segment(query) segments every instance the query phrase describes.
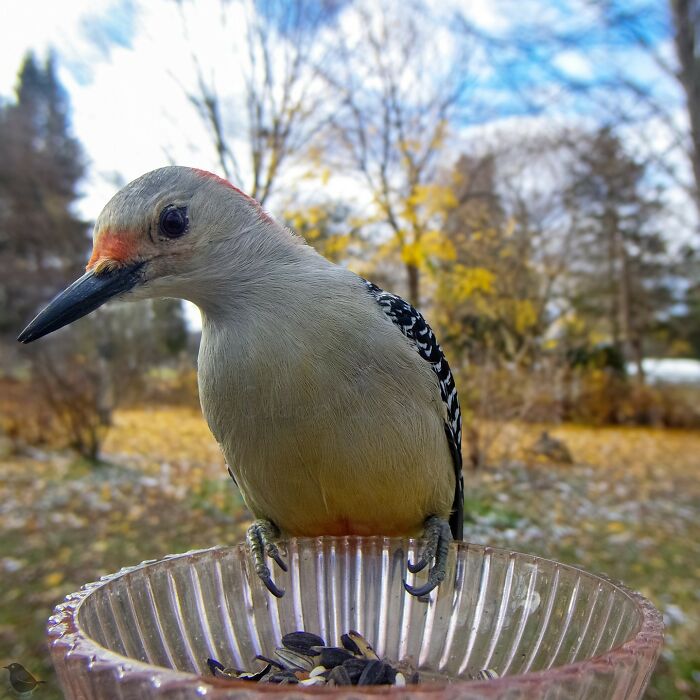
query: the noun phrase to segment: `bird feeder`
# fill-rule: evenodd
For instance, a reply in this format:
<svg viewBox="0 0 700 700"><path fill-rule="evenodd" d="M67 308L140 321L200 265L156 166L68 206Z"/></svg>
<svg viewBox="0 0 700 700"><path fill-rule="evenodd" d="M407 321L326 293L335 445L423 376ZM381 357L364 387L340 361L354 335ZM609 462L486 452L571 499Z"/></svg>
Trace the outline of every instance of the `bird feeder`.
<svg viewBox="0 0 700 700"><path fill-rule="evenodd" d="M69 700L199 698L250 700L319 695L348 699L378 694L415 700L505 698L509 700L586 698L626 700L641 698L662 647L661 616L643 596L609 580L560 563L510 551L459 542L451 545L445 581L427 597L417 599L404 590L407 558L415 558L418 547L414 540L376 537L322 537L284 541L289 570L280 583L287 591L281 599L269 594L255 574L245 546L219 547L142 563L87 585L58 606L49 621L48 634L52 656L65 695ZM347 630L359 630L382 658L410 665L420 673L420 682L402 687L305 687L223 679L213 676L206 660L215 658L232 667L246 668L257 655L271 655L285 633L305 629L336 645Z"/></svg>

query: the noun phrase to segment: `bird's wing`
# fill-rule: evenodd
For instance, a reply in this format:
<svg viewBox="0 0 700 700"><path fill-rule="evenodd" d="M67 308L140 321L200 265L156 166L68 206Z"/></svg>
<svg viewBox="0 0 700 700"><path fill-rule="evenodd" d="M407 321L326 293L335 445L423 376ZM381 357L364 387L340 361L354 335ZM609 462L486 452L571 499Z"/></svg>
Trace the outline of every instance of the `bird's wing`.
<svg viewBox="0 0 700 700"><path fill-rule="evenodd" d="M453 460L456 482L450 525L454 538L461 540L463 535L463 508L464 490L462 472L461 441L462 425L460 407L454 379L448 363L432 330L421 314L410 304L400 297L385 291L368 281L364 280L367 289L390 319L411 342L421 357L430 363L437 377L442 400L446 407L447 417L445 431Z"/></svg>
<svg viewBox="0 0 700 700"><path fill-rule="evenodd" d="M10 675L10 682L14 689L19 693L25 693L31 691L37 684L36 679L22 666L18 664L19 668L14 667Z"/></svg>

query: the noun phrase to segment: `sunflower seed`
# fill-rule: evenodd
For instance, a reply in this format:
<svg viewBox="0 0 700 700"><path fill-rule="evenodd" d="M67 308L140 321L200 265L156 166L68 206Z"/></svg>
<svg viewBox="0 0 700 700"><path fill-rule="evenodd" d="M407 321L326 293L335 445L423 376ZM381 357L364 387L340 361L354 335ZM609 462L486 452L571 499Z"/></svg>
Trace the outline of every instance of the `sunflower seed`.
<svg viewBox="0 0 700 700"><path fill-rule="evenodd" d="M320 658L319 663L329 669L339 665L350 658L354 658L352 654L347 650L336 647L320 647Z"/></svg>
<svg viewBox="0 0 700 700"><path fill-rule="evenodd" d="M264 668L257 672L251 673L243 673L239 674L237 678L240 680L251 681L259 681L269 672L271 668L271 664L267 663Z"/></svg>
<svg viewBox="0 0 700 700"><path fill-rule="evenodd" d="M284 636L282 645L275 650L272 659L259 654L256 659L265 663L264 667L258 670L240 671L234 668L226 668L217 659L208 658L206 663L214 676L222 678L264 682L280 685L290 684L304 686L311 686L390 685L401 687L420 681L419 674L404 662L395 666L386 660L380 659L368 641L358 632L351 630L346 634L341 635L342 648L326 646L321 636L301 631L294 632ZM497 678L498 674L491 669L483 669L475 677L480 679Z"/></svg>
<svg viewBox="0 0 700 700"><path fill-rule="evenodd" d="M310 651L312 646L318 646L322 647L327 644L321 637L315 634L303 631L296 631L284 635L282 639L282 645L287 648L297 653L312 655L316 655Z"/></svg>
<svg viewBox="0 0 700 700"><path fill-rule="evenodd" d="M224 666L218 660L211 658L207 658L206 662L209 668L212 675L216 675L216 671L224 671Z"/></svg>
<svg viewBox="0 0 700 700"><path fill-rule="evenodd" d="M268 663L276 667L276 668L284 670L284 666L280 662L266 656L262 655L256 655L255 659Z"/></svg>
<svg viewBox="0 0 700 700"><path fill-rule="evenodd" d="M385 666L385 670L384 683L394 685L397 674L397 670L392 666L388 663L384 662Z"/></svg>
<svg viewBox="0 0 700 700"><path fill-rule="evenodd" d="M313 658L307 655L298 653L286 648L280 647L275 650L274 654L281 662L285 669L292 670L297 670L310 671L316 664L313 659Z"/></svg>
<svg viewBox="0 0 700 700"><path fill-rule="evenodd" d="M293 673L289 671L276 671L268 676L266 679L268 682L276 684L297 684L299 681Z"/></svg>
<svg viewBox="0 0 700 700"><path fill-rule="evenodd" d="M364 658L352 658L342 663L342 665L348 673L351 679L352 683L356 683L363 671L370 661Z"/></svg>
<svg viewBox="0 0 700 700"><path fill-rule="evenodd" d="M378 656L372 647L360 633L354 630L349 630L348 635L349 639L354 642L358 649L360 654L365 657L370 659L377 660Z"/></svg>
<svg viewBox="0 0 700 700"><path fill-rule="evenodd" d="M229 679L238 679L241 675L246 673L246 672L230 667L226 668L218 661L212 658L207 658L207 664L211 672L215 677Z"/></svg>
<svg viewBox="0 0 700 700"><path fill-rule="evenodd" d="M477 680L489 680L496 679L500 677L498 673L491 669L483 669L478 671L474 678Z"/></svg>
<svg viewBox="0 0 700 700"><path fill-rule="evenodd" d="M357 682L357 685L373 685L382 684L384 681L386 670L385 665L382 661L376 660L371 660L365 667L360 676Z"/></svg>
<svg viewBox="0 0 700 700"><path fill-rule="evenodd" d="M299 685L306 686L320 685L326 683L326 679L320 676L316 676L314 677L299 681Z"/></svg>
<svg viewBox="0 0 700 700"><path fill-rule="evenodd" d="M362 652L360 648L350 636L349 634L343 634L340 639L341 639L342 646L353 654L362 655Z"/></svg>
<svg viewBox="0 0 700 700"><path fill-rule="evenodd" d="M337 666L332 669L328 677L328 681L333 681L336 685L343 686L352 685L352 681L347 669L343 666Z"/></svg>

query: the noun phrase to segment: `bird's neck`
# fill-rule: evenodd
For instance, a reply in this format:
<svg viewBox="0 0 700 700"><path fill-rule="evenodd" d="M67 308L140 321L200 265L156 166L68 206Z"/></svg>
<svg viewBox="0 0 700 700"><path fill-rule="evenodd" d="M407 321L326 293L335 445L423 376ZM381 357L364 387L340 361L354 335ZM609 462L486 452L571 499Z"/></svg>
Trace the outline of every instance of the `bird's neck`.
<svg viewBox="0 0 700 700"><path fill-rule="evenodd" d="M318 289L318 282L328 275L332 276L337 267L318 254L301 240L274 222L262 221L257 230L252 230L213 247L208 253L209 259L205 269L207 273L188 283L188 299L197 305L202 313L204 328L226 330L234 327L241 329L250 323L258 326L262 323L275 321L281 315L292 310L295 304L314 294L314 288Z"/></svg>

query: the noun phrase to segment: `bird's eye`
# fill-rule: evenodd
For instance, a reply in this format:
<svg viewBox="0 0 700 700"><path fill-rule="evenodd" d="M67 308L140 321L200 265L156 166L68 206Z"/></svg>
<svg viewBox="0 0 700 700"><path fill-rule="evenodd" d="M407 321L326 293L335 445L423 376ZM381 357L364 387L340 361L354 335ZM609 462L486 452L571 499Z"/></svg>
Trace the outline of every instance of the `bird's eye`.
<svg viewBox="0 0 700 700"><path fill-rule="evenodd" d="M161 211L159 222L159 228L161 233L168 238L176 238L186 233L188 227L188 223L187 211L185 207L178 207L170 206Z"/></svg>

